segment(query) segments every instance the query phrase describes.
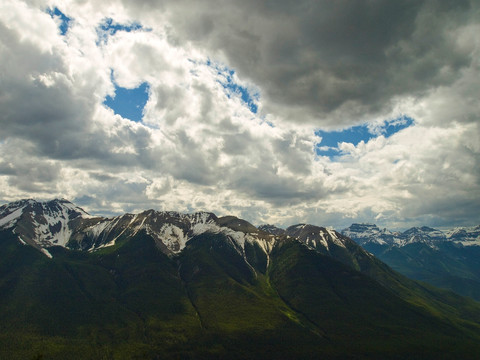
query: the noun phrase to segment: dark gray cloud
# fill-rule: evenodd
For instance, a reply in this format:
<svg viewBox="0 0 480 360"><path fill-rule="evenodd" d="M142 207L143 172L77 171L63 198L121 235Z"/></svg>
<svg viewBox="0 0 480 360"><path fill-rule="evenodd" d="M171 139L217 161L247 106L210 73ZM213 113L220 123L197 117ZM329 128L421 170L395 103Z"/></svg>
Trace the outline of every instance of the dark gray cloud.
<svg viewBox="0 0 480 360"><path fill-rule="evenodd" d="M6 179L6 184L17 189L25 194L39 192L51 192L55 193L56 183L61 177L61 165L48 159L39 159L35 157L31 157L25 154L22 141L15 140L13 141L8 140L2 144L2 155L0 159L0 175Z"/></svg>
<svg viewBox="0 0 480 360"><path fill-rule="evenodd" d="M275 112L292 110L290 121L318 121L318 125L330 125L334 122L344 125L354 122L355 117L388 113L398 96L419 95L438 86L450 84L459 77L459 71L471 64L473 46L459 47L454 32L469 23L478 23L478 2L465 0L457 1L414 0L397 2L385 0L367 1L221 1L210 0L199 2L180 1L168 5L172 15L170 20L175 26L174 30L183 41L191 41L213 53L222 53L241 76L251 79L260 87L268 111Z"/></svg>
<svg viewBox="0 0 480 360"><path fill-rule="evenodd" d="M326 198L329 192L320 181L316 181L312 184L307 182L303 179L296 176L282 176L266 167L255 168L246 166L240 169L232 169L232 172L228 178L229 183L227 185L233 190L239 192L248 198L255 199L260 199L275 206L286 206L310 203L313 199L317 200Z"/></svg>

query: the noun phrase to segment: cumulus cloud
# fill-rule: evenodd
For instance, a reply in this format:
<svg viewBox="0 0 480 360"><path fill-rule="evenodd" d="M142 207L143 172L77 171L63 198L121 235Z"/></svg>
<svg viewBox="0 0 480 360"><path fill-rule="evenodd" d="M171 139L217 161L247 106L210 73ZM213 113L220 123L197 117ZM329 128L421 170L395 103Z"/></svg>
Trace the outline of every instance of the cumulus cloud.
<svg viewBox="0 0 480 360"><path fill-rule="evenodd" d="M480 190L479 105L475 95L480 91L479 40L479 5L474 1L348 1L168 1L131 2L116 0L96 2L41 0L33 1L5 0L0 7L0 199L8 201L23 197L49 198L59 196L71 199L93 213L112 214L149 208L184 211L205 210L240 216L255 223L271 222L283 225L306 221L323 225L345 226L354 221L375 221L381 224L402 227L427 221L430 225L470 224L478 221ZM106 96L114 96L116 86L133 89L147 82L149 95L141 123L122 118L104 104ZM322 144L316 130L343 129L365 123L373 137L357 144L340 142L338 156L333 159L315 153ZM385 137L385 120L401 122L405 114L416 122L391 136ZM60 29L62 18L51 10L69 17L68 27Z"/></svg>

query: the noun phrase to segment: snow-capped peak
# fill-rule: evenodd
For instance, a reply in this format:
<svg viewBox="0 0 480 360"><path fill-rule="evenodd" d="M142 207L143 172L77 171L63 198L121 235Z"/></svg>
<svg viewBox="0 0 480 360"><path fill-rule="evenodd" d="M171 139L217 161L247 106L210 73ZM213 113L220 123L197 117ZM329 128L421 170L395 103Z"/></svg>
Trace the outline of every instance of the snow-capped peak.
<svg viewBox="0 0 480 360"><path fill-rule="evenodd" d="M71 223L80 219L92 217L82 209L64 199L57 199L46 202L40 202L30 199L26 199L7 204L0 207L0 228L7 229L11 228L15 232L21 234L23 240L32 245L38 247L42 247L56 245L65 246L69 239L72 232Z"/></svg>

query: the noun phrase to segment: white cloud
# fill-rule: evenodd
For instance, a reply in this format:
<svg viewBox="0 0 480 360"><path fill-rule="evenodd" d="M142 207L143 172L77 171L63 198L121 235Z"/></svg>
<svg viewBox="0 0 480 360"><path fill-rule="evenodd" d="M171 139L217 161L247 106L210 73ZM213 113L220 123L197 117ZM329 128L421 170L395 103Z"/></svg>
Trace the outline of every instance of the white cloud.
<svg viewBox="0 0 480 360"><path fill-rule="evenodd" d="M212 7L212 2L164 1L143 3L63 1L27 2L8 0L0 4L0 124L0 200L9 201L21 197L68 197L94 213L111 213L151 208L184 211L206 210L241 216L256 223L269 222L286 225L306 221L324 225L344 226L353 221L375 221L401 227L427 220L436 224L466 224L477 221L480 193L479 105L475 96L479 91L478 34L477 6L443 8L439 2L427 1L423 6L411 1L405 6L416 16L408 17L401 12L389 24L373 22L396 12L396 6L382 1L377 9L361 2L349 10L341 2L335 10L322 1L308 9L279 0L272 8L265 2L223 2ZM356 145L343 143L338 161L315 155L315 129L345 128L366 121L380 136ZM116 114L102 103L107 95L114 95L112 76L119 86L133 88L146 81L149 85L149 99L144 111L143 123L135 123ZM226 74L221 69L235 69L232 81L258 94L259 113L254 115L239 95L225 89ZM140 23L143 28L128 32L120 30L99 43L98 27L108 17L120 24ZM387 138L380 135L386 119L395 119L404 114L413 117L416 124ZM44 11L55 6L72 19L67 34L60 35L57 21ZM354 22L366 10L368 22ZM348 24L358 26L359 34L350 34ZM425 8L437 15L433 19ZM437 31L429 34L429 25Z"/></svg>

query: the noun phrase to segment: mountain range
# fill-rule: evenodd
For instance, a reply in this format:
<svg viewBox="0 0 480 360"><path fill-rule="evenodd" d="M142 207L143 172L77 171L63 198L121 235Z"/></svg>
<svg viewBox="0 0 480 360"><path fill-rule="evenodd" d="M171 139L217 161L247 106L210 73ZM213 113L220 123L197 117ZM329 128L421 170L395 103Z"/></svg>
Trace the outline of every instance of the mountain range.
<svg viewBox="0 0 480 360"><path fill-rule="evenodd" d="M256 227L244 220L231 216L220 217L208 212L188 214L150 210L108 218L92 216L68 201L59 199L46 202L23 200L0 206L0 358L97 359L200 359L223 358L235 359L350 358L476 358L480 347L480 304L470 299L411 280L395 271L348 237L330 229L306 224L294 225L284 230L269 226Z"/></svg>
<svg viewBox="0 0 480 360"><path fill-rule="evenodd" d="M425 226L419 227L413 227L403 232L394 232L387 229L380 229L374 224L352 224L351 226L341 231L342 234L349 237L354 240L359 244L363 246L368 246L374 244L401 247L415 243L424 243L432 247L446 241L458 246L480 246L480 225L473 227L459 227L449 230L439 230Z"/></svg>
<svg viewBox="0 0 480 360"><path fill-rule="evenodd" d="M443 288L452 290L462 295L472 297L480 302L480 226L465 228L458 228L443 231L427 227L415 227L403 232L393 232L386 229L381 229L373 224L352 224L351 226L343 230L342 234L349 237L397 271L411 278L425 282Z"/></svg>

